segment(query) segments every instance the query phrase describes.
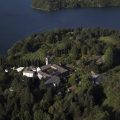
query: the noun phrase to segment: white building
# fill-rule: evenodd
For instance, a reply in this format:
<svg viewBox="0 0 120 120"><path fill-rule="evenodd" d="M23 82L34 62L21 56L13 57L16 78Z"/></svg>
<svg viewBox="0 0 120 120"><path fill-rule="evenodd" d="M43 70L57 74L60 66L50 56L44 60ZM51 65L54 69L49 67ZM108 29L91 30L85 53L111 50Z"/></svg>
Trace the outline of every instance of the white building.
<svg viewBox="0 0 120 120"><path fill-rule="evenodd" d="M40 67L37 67L37 72L39 72L41 70Z"/></svg>
<svg viewBox="0 0 120 120"><path fill-rule="evenodd" d="M5 72L8 73L8 69L5 69Z"/></svg>
<svg viewBox="0 0 120 120"><path fill-rule="evenodd" d="M25 76L30 78L34 77L34 71L25 71L27 70L23 71L23 76Z"/></svg>
<svg viewBox="0 0 120 120"><path fill-rule="evenodd" d="M10 90L8 91L13 92L14 91L12 87L8 89Z"/></svg>
<svg viewBox="0 0 120 120"><path fill-rule="evenodd" d="M16 69L18 71L16 72L21 72L24 68L25 67L20 67Z"/></svg>

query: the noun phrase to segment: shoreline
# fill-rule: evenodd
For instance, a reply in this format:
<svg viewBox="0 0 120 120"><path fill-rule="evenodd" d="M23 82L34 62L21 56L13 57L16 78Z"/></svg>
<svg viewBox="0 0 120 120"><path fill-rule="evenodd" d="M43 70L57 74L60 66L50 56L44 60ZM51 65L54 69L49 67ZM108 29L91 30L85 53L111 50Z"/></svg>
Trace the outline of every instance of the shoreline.
<svg viewBox="0 0 120 120"><path fill-rule="evenodd" d="M36 7L32 5L31 8L35 10L38 10L46 12L51 12L63 10L70 9L81 9L85 8L88 9L86 8L91 9L98 9L96 8L100 9L103 8L101 9L114 8L120 8L120 6L111 6L103 7L105 6L101 7L103 6L95 7L67 7L55 9L49 10L50 9L45 9L37 7Z"/></svg>
<svg viewBox="0 0 120 120"><path fill-rule="evenodd" d="M36 7L32 5L31 8L35 10L46 11L46 12L50 12L50 10L39 8Z"/></svg>

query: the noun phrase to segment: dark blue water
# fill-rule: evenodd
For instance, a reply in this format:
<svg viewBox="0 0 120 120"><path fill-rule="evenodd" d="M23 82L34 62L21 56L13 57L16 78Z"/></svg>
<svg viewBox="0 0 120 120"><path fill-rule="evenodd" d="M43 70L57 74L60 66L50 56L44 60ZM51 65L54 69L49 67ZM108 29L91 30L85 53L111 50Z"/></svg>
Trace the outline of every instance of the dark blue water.
<svg viewBox="0 0 120 120"><path fill-rule="evenodd" d="M31 0L0 0L0 54L4 54L7 50L9 48L17 41L23 39L27 36L31 35L31 34L36 32L47 31L51 29L57 28L72 27L72 28L77 27L100 27L104 28L119 29L120 31L120 8L104 8L98 9L100 8L95 9L97 8L72 9L50 12L44 12L36 10L33 10L31 7Z"/></svg>

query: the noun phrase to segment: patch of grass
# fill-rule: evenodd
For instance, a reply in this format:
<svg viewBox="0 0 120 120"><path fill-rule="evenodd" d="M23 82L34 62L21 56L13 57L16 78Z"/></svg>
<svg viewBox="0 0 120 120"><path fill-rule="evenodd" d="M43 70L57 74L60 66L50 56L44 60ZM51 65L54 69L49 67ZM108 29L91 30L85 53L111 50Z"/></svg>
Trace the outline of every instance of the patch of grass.
<svg viewBox="0 0 120 120"><path fill-rule="evenodd" d="M100 36L100 41L105 42L103 43L109 44L116 45L120 43L120 41L118 41L115 37L109 36L102 36L101 38Z"/></svg>

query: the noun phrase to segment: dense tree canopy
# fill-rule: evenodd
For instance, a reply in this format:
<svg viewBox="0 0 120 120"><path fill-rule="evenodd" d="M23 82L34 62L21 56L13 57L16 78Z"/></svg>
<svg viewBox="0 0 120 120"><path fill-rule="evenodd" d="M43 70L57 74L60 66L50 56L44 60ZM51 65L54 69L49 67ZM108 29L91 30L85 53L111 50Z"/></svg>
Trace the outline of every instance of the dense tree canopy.
<svg viewBox="0 0 120 120"><path fill-rule="evenodd" d="M99 28L93 29L77 28L79 29L68 29L56 30L48 32L33 35L29 37L24 40L17 43L10 49L9 49L6 57L1 57L0 60L0 120L120 120L120 61L120 32L118 31L102 29ZM49 87L45 85L45 80L40 80L36 77L32 78L23 77L22 74L17 72L10 69L11 67L26 66L34 65L35 66L40 66L44 64L44 60L47 55L51 56L50 57L50 62L58 64L66 65L66 67L70 66L73 70L65 79L62 78L59 86L55 87ZM99 76L100 84L94 84L94 80L91 76L91 72L92 70L99 73L100 77ZM68 92L68 88L72 87L75 86L73 90L69 91ZM4 72L6 68L10 72Z"/></svg>
<svg viewBox="0 0 120 120"><path fill-rule="evenodd" d="M33 7L38 8L40 8L42 10L55 10L63 8L67 8L80 7L105 7L116 6L120 6L120 1L118 0L32 0L32 3Z"/></svg>
<svg viewBox="0 0 120 120"><path fill-rule="evenodd" d="M8 63L12 64L15 66L21 65L21 64L25 66L29 65L33 65L38 66L44 64L45 59L49 54L50 58L49 62L60 64L58 63L66 64L70 64L78 66L78 65L82 68L86 68L86 70L104 71L105 70L114 67L114 66L119 64L120 58L119 53L120 55L120 37L119 39L120 34L118 31L102 29L96 28L98 29L89 29L80 28L76 29L71 29L55 30L48 32L33 35L29 37L24 40L17 43L10 49L9 48L7 59Z"/></svg>

